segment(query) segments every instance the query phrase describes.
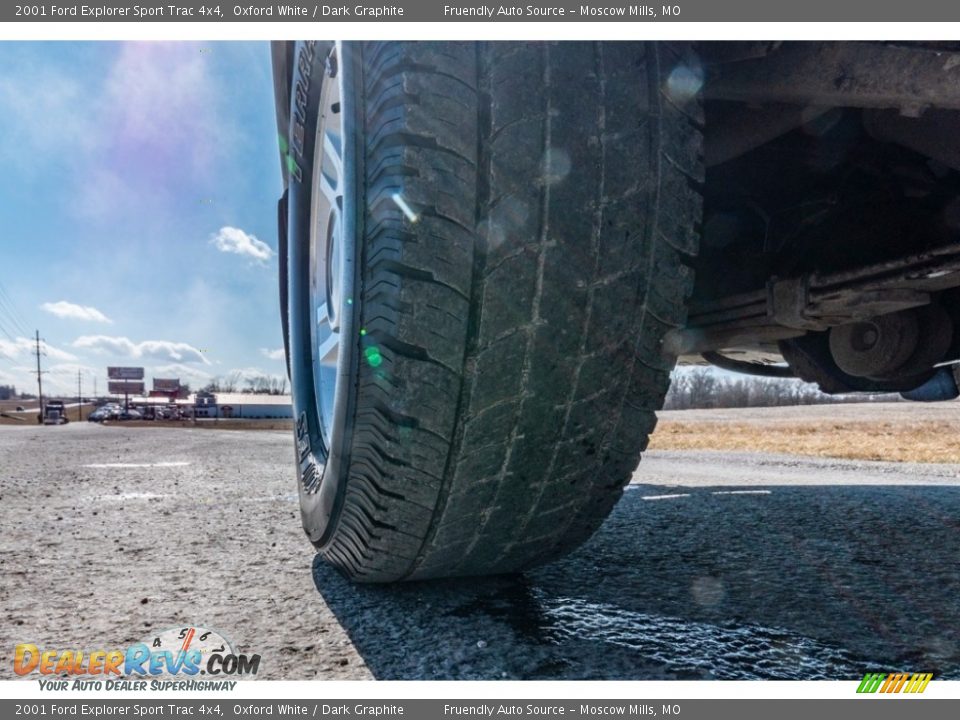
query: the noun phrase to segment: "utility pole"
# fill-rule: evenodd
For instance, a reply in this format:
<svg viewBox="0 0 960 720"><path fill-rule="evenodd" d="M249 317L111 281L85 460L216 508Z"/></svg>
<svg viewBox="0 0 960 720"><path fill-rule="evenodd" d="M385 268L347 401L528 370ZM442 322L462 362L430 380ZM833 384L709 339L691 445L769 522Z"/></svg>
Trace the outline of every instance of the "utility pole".
<svg viewBox="0 0 960 720"><path fill-rule="evenodd" d="M38 398L40 415L40 419L42 423L44 413L42 387L41 354L39 332L40 331L36 330L36 347L37 371L36 369L38 384Z"/></svg>
<svg viewBox="0 0 960 720"><path fill-rule="evenodd" d="M78 417L78 421L82 421L82 397L81 374L82 371L78 369Z"/></svg>

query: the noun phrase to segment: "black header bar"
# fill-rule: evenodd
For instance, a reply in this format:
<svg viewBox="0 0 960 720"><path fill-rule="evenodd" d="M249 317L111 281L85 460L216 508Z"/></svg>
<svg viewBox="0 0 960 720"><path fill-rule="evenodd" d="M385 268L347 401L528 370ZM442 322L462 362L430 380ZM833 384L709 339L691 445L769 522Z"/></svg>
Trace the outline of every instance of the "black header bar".
<svg viewBox="0 0 960 720"><path fill-rule="evenodd" d="M546 0L530 3L522 0L517 4L506 3L458 2L454 0L387 0L383 2L316 2L312 1L272 2L267 0L217 1L176 0L172 2L152 2L148 0L112 0L77 2L67 0L63 2L31 2L0 5L0 22L353 22L585 22L789 22L960 22L960 3L950 0L806 0L802 2L772 2L768 0L668 0L668 4L653 2Z"/></svg>

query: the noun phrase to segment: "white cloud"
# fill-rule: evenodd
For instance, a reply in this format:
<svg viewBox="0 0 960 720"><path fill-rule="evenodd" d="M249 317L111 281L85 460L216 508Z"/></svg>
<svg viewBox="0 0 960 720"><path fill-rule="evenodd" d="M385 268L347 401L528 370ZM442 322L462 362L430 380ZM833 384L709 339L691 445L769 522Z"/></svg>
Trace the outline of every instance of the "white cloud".
<svg viewBox="0 0 960 720"><path fill-rule="evenodd" d="M171 364L152 366L147 368L147 374L155 378L179 378L182 382L186 381L192 385L194 390L204 385L212 379L212 374L194 366L178 363L169 363Z"/></svg>
<svg viewBox="0 0 960 720"><path fill-rule="evenodd" d="M0 338L0 357L7 359L14 359L20 357L28 352L32 346L31 341L25 338L17 338L14 342Z"/></svg>
<svg viewBox="0 0 960 720"><path fill-rule="evenodd" d="M61 300L54 303L48 302L41 305L41 309L58 317L63 318L97 322L106 323L112 323L113 321L97 309L91 306L84 306Z"/></svg>
<svg viewBox="0 0 960 720"><path fill-rule="evenodd" d="M209 364L202 351L186 343L154 340L149 340L136 344L134 352L136 357L160 360L165 359L180 362L195 362L203 364Z"/></svg>
<svg viewBox="0 0 960 720"><path fill-rule="evenodd" d="M73 347L88 349L96 352L140 360L152 360L165 362L209 364L202 351L186 343L160 340L147 340L136 343L125 337L96 335L92 336L81 336L73 342Z"/></svg>
<svg viewBox="0 0 960 720"><path fill-rule="evenodd" d="M271 350L267 348L260 348L260 353L265 357L272 360L285 360L285 352L283 347Z"/></svg>
<svg viewBox="0 0 960 720"><path fill-rule="evenodd" d="M196 378L208 379L212 377L212 374L194 366L180 363L171 363L164 365L156 365L148 368L151 375L158 377L175 377L183 375L189 375Z"/></svg>
<svg viewBox="0 0 960 720"><path fill-rule="evenodd" d="M96 336L82 336L76 339L73 343L74 347L91 349L96 352L107 353L118 355L128 355L133 356L136 352L136 344L125 337L114 337L98 335Z"/></svg>
<svg viewBox="0 0 960 720"><path fill-rule="evenodd" d="M211 236L210 242L221 252L231 253L249 257L262 263L270 259L274 254L273 250L264 242L240 229L228 226L224 226L216 233Z"/></svg>
<svg viewBox="0 0 960 720"><path fill-rule="evenodd" d="M41 340L41 350L45 355L48 358L55 360L68 361L68 362L78 360L77 356L71 353L55 347ZM28 344L31 341L27 340Z"/></svg>
<svg viewBox="0 0 960 720"><path fill-rule="evenodd" d="M35 340L30 338L18 337L14 341L0 339L0 357L8 359L22 359L33 355L36 348ZM77 356L53 346L41 340L41 351L44 357L55 360L68 361L77 361Z"/></svg>
<svg viewBox="0 0 960 720"><path fill-rule="evenodd" d="M45 368L49 374L65 377L68 384L72 382L72 387L76 387L77 372L82 373L82 383L85 386L92 382L91 376L97 374L98 369L79 363L57 363Z"/></svg>

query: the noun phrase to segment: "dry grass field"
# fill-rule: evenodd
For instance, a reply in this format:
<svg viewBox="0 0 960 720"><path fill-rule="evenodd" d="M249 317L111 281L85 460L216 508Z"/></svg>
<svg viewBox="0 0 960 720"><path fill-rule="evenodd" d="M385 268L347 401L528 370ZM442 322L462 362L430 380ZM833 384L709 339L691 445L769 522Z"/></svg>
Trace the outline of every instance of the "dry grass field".
<svg viewBox="0 0 960 720"><path fill-rule="evenodd" d="M960 463L960 402L928 404L897 402L739 409L667 411L660 413L660 420L649 447L658 450L697 450L750 451L795 454L846 459L905 462Z"/></svg>

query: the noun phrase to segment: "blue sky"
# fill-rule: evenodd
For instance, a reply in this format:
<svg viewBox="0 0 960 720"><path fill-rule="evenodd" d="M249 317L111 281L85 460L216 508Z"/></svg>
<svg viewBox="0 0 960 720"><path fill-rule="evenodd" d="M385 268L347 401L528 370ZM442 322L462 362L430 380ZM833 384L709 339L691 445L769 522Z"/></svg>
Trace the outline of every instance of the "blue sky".
<svg viewBox="0 0 960 720"><path fill-rule="evenodd" d="M128 43L0 42L0 284L9 301L0 293L0 384L15 383L18 389L35 392L30 339L37 328L46 342L44 388L75 393L77 369L84 370L84 387L106 388L106 365L143 365L150 377L180 377L196 387L215 377L284 374L277 294L276 203L281 191L268 45L264 43Z"/></svg>

